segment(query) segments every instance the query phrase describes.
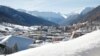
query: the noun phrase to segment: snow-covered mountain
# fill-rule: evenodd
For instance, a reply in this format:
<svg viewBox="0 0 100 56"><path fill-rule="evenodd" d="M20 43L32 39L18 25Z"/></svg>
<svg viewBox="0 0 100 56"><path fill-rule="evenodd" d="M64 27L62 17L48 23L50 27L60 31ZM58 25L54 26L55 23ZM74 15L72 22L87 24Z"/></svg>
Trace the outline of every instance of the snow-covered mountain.
<svg viewBox="0 0 100 56"><path fill-rule="evenodd" d="M61 13L51 12L45 12L33 11L29 11L26 13L28 13L37 17L39 17L52 22L59 24L63 21L65 20L65 19Z"/></svg>
<svg viewBox="0 0 100 56"><path fill-rule="evenodd" d="M66 20L64 22L63 21L61 25L70 25L75 24L85 19L82 18L86 16L87 16L88 13L95 9L96 8L90 7L86 7L88 8L83 9L83 11L79 14L76 13L75 15L75 13L68 16Z"/></svg>
<svg viewBox="0 0 100 56"><path fill-rule="evenodd" d="M63 25L70 25L77 22L77 18L79 17L79 14L75 13L77 14L73 13L75 14L69 14L71 15L67 16L66 20L65 20L60 24Z"/></svg>
<svg viewBox="0 0 100 56"><path fill-rule="evenodd" d="M53 12L46 12L32 11L26 11L22 9L19 9L19 11L25 12L35 16L37 17L41 17L42 18L50 21L61 25L70 25L76 23L78 21L77 18L82 16L86 14L94 9L93 7L87 7L85 8L84 8L80 14L76 13L69 14L69 15L65 15L63 16L62 14ZM67 18L64 17L66 16Z"/></svg>
<svg viewBox="0 0 100 56"><path fill-rule="evenodd" d="M55 44L55 43L44 45L40 47L30 49L19 52L9 55L7 56L99 56L100 54L100 33L99 35L100 31L100 30L96 31L95 31L91 33L89 33L78 38L64 42L58 43Z"/></svg>

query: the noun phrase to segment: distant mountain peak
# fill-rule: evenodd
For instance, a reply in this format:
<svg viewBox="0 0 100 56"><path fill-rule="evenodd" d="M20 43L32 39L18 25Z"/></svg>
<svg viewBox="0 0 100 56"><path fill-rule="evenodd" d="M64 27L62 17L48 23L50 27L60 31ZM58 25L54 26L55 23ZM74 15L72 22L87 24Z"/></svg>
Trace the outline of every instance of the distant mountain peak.
<svg viewBox="0 0 100 56"><path fill-rule="evenodd" d="M76 24L82 22L89 21L93 21L97 19L97 21L99 17L100 19L100 6L95 7L97 8L89 7L85 8L80 14L77 14L73 15L73 14L69 16L68 17L64 22L63 25L71 25ZM99 21L100 21L100 20L99 19Z"/></svg>
<svg viewBox="0 0 100 56"><path fill-rule="evenodd" d="M58 24L64 20L65 20L65 18L61 13L51 12L45 12L33 11L29 11L28 13L37 17L40 17L44 19L55 23Z"/></svg>

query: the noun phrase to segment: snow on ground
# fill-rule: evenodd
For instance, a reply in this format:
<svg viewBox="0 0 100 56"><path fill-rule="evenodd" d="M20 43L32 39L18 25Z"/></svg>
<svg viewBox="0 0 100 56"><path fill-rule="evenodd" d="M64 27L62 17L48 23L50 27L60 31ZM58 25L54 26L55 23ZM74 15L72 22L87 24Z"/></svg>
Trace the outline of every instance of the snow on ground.
<svg viewBox="0 0 100 56"><path fill-rule="evenodd" d="M12 26L15 28L17 28L23 30L28 30L30 28L26 26L14 25Z"/></svg>
<svg viewBox="0 0 100 56"><path fill-rule="evenodd" d="M47 44L40 47L30 49L19 52L13 54L7 55L9 56L100 56L100 30L96 31L95 31L91 33L89 33L85 35L75 39L64 42L56 43Z"/></svg>
<svg viewBox="0 0 100 56"><path fill-rule="evenodd" d="M40 27L42 26L33 26L27 27L29 26L24 26L12 24L7 23L9 24L3 23L5 24L0 24L0 31L7 31L7 29L12 32L14 29L27 30L36 30Z"/></svg>
<svg viewBox="0 0 100 56"><path fill-rule="evenodd" d="M3 26L5 25L0 25L0 30L5 31L6 31L5 28L8 28L11 32L12 28L11 27Z"/></svg>
<svg viewBox="0 0 100 56"><path fill-rule="evenodd" d="M30 30L28 29L32 30L36 30L40 27L38 26L29 26L31 27L25 26L17 25L14 24L10 26L16 28L23 30Z"/></svg>

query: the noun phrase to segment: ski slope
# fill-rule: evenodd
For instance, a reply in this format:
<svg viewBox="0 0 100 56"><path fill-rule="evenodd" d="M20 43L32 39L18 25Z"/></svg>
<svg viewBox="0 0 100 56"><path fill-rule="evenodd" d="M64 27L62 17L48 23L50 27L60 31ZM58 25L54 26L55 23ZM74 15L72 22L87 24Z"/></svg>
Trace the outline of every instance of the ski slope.
<svg viewBox="0 0 100 56"><path fill-rule="evenodd" d="M75 39L64 42L56 43L47 44L40 47L28 49L28 50L21 51L13 54L7 55L10 56L100 56L100 30L96 30L98 31L95 31L91 33L89 33L85 35Z"/></svg>

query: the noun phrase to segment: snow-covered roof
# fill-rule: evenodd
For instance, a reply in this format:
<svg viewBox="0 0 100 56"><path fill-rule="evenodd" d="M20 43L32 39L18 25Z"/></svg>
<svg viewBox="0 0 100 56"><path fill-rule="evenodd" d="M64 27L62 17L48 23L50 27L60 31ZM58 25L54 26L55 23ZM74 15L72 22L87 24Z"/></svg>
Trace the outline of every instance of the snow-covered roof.
<svg viewBox="0 0 100 56"><path fill-rule="evenodd" d="M29 48L29 45L33 43L33 40L28 38L29 37L17 36L7 35L9 36L5 36L4 39L0 41L0 44L4 44L4 46L6 42L6 46L11 47L13 47L16 43L19 49L17 50L21 51L19 50L24 50Z"/></svg>
<svg viewBox="0 0 100 56"><path fill-rule="evenodd" d="M5 36L1 37L4 39L0 41L0 44L5 44L7 41L12 35L7 35L9 36Z"/></svg>
<svg viewBox="0 0 100 56"><path fill-rule="evenodd" d="M58 43L53 43L44 45L40 47L30 49L19 52L9 55L7 56L99 56L100 54L100 30L96 31L95 31L91 33L89 33L78 38L64 42Z"/></svg>

